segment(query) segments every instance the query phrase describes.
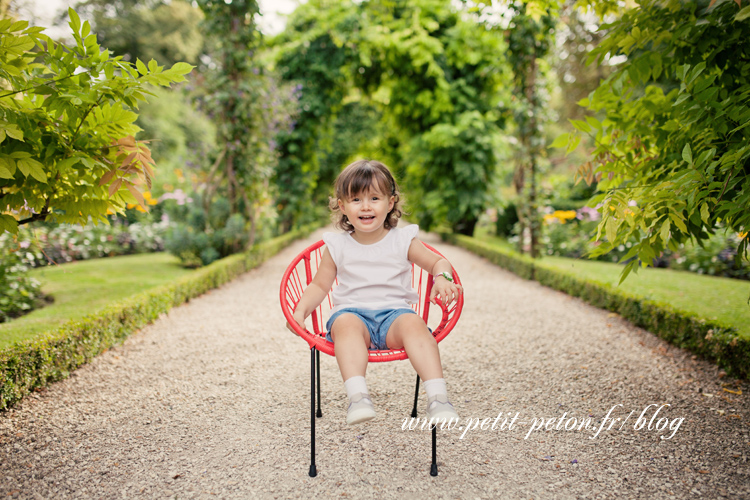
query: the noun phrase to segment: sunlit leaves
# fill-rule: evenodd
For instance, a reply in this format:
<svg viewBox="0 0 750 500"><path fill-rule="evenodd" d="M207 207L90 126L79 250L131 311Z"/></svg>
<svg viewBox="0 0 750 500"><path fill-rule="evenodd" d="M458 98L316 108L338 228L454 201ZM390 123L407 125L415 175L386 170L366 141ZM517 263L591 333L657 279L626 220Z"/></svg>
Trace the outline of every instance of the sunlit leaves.
<svg viewBox="0 0 750 500"><path fill-rule="evenodd" d="M70 25L76 45L69 48L48 38L40 28L28 28L26 22L0 21L0 76L4 89L0 93L0 210L3 214L1 230L15 231L13 225L43 219L51 219L60 222L85 223L91 219L104 222L107 211L120 212L128 202L142 202L140 195L133 192L139 185L149 185L154 165L147 147L132 138L140 129L134 124L137 114L133 111L148 93L146 84L168 85L181 80L192 69L189 65L177 64L166 71L151 61L143 74L119 57L111 58L108 51L100 49L88 22L69 9ZM120 168L117 179L107 186L99 185L100 178L114 168ZM118 179L120 185L110 189Z"/></svg>
<svg viewBox="0 0 750 500"><path fill-rule="evenodd" d="M744 234L750 225L750 68L746 62L750 56L750 23L736 2L718 2L706 11L693 2L645 0L639 8L626 11L620 19L609 26L609 34L591 56L599 62L614 56L627 55L627 61L583 103L592 114L605 117L599 130L590 122L573 122L578 133L589 135L594 141L594 172L604 176L599 186L607 191L600 228L613 246L630 241L642 263L646 266L666 248L689 238L702 241L720 225ZM633 210L632 217L626 211L634 199L641 210ZM578 172L591 179L591 167L583 166ZM739 255L747 258L747 245L740 244ZM612 246L601 245L597 252L606 253ZM569 139L556 142L562 148Z"/></svg>

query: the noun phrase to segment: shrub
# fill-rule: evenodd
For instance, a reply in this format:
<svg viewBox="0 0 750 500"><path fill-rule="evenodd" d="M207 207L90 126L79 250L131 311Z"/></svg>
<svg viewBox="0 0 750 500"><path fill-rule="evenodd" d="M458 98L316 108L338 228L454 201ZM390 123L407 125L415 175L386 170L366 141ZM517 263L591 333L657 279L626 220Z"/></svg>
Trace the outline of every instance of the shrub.
<svg viewBox="0 0 750 500"><path fill-rule="evenodd" d="M176 221L165 236L165 249L179 258L184 267L198 267L209 264L219 259L243 250L247 246L248 240L247 220L240 213L230 214L230 204L225 198L219 198L212 203L207 214L199 202L199 197L195 196L187 203L165 203L165 211Z"/></svg>
<svg viewBox="0 0 750 500"><path fill-rule="evenodd" d="M680 245L679 250L670 254L669 259L669 268L685 270L703 274L739 279L750 280L750 263L743 261L738 264L735 260L740 237L732 232L717 232L700 245L691 243Z"/></svg>
<svg viewBox="0 0 750 500"><path fill-rule="evenodd" d="M28 267L22 263L20 253L0 249L0 323L4 322L27 313L43 304L41 286L37 280L28 276Z"/></svg>
<svg viewBox="0 0 750 500"><path fill-rule="evenodd" d="M516 205L510 202L509 204L502 208L497 210L496 229L496 235L502 237L508 237L512 235L514 226L519 220Z"/></svg>

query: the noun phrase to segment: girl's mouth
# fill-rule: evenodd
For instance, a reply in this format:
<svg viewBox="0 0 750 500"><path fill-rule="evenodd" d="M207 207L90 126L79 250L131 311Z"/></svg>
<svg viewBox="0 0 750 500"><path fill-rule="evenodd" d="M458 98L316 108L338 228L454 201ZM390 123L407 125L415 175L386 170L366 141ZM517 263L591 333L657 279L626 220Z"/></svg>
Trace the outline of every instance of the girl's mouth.
<svg viewBox="0 0 750 500"><path fill-rule="evenodd" d="M373 216L360 216L362 217L358 217L362 220L370 220L376 218Z"/></svg>

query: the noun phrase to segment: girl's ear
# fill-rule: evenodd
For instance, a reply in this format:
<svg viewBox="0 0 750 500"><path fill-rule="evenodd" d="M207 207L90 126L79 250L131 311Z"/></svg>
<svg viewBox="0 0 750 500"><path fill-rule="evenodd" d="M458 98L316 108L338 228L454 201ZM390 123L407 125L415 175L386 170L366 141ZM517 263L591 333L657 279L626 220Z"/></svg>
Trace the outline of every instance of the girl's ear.
<svg viewBox="0 0 750 500"><path fill-rule="evenodd" d="M395 204L395 197L393 196L392 195L389 199L389 205L388 212L390 212L393 208Z"/></svg>
<svg viewBox="0 0 750 500"><path fill-rule="evenodd" d="M337 199L338 206L340 211L345 214L344 207L344 205L341 199Z"/></svg>

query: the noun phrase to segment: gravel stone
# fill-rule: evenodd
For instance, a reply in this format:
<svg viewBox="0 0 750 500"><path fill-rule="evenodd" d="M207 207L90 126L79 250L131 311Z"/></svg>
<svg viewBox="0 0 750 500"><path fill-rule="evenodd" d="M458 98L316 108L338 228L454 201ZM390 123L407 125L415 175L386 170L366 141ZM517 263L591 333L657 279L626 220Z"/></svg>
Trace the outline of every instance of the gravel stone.
<svg viewBox="0 0 750 500"><path fill-rule="evenodd" d="M468 498L750 498L748 386L725 375L717 367L667 343L618 316L509 273L464 250L439 242L433 235L421 235L450 259L464 282L466 305L457 327L441 344L441 355L450 395L462 419L458 428L438 430L438 477L430 477L431 432L401 429L410 416L415 375L408 361L369 365L368 384L379 417L354 428L345 424L346 396L334 358L322 355L322 418L316 420L317 477L309 478L309 348L285 328L276 293L285 267L297 252L322 236L321 230L232 282L176 309L76 371L74 376L32 394L0 417L0 498L36 499L137 498L391 498L395 497ZM642 430L636 428L637 419L650 404ZM684 418L670 440L668 423L674 424ZM425 397L422 390L419 411L424 416ZM577 430L589 418L591 428Z"/></svg>

